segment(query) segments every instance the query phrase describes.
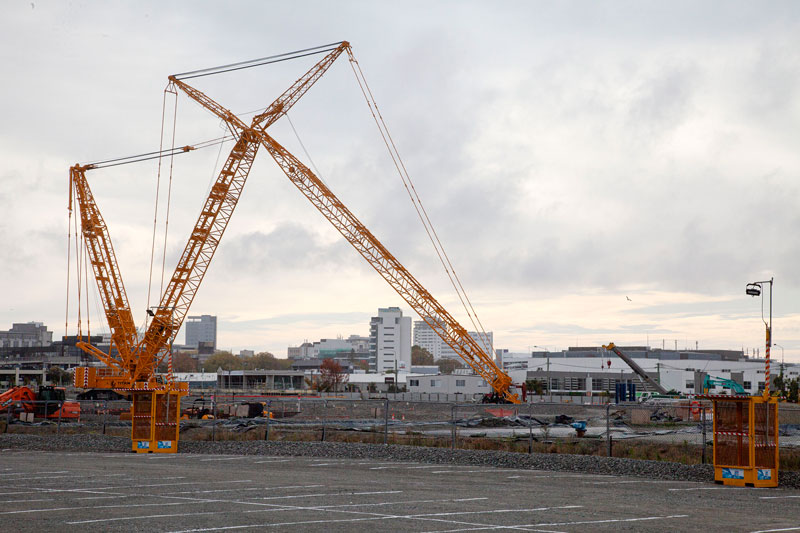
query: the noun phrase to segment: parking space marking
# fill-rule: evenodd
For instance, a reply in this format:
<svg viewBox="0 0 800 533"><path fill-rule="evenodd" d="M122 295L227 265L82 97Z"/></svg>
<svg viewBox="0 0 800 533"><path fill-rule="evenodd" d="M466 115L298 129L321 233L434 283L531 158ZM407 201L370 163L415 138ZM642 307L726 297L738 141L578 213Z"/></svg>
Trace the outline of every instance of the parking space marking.
<svg viewBox="0 0 800 533"><path fill-rule="evenodd" d="M762 530L751 532L754 533L770 533L788 531L795 531L800 530L800 526L795 526L797 527L782 528L776 529Z"/></svg>
<svg viewBox="0 0 800 533"><path fill-rule="evenodd" d="M71 525L91 523L130 520L139 520L159 518L178 517L195 516L215 514L219 514L219 512L196 512L192 513L187 513L167 514L140 516L122 517L77 521L65 522L66 524Z"/></svg>
<svg viewBox="0 0 800 533"><path fill-rule="evenodd" d="M646 521L663 520L681 518L687 518L690 516L684 514L680 515L653 516L621 519L609 519L584 521L560 522L533 524L521 525L517 527L532 527L549 526L572 525L600 524L603 523L618 523L633 522Z"/></svg>
<svg viewBox="0 0 800 533"><path fill-rule="evenodd" d="M501 509L477 511L464 511L441 513L420 514L404 516L406 518L418 518L444 516L475 514L511 513L512 512L534 512L555 510L583 508L585 506L577 505L567 505L565 506L543 507L538 508L516 509Z"/></svg>
<svg viewBox="0 0 800 533"><path fill-rule="evenodd" d="M374 520L398 519L430 521L461 525L474 526L469 528L452 531L462 531L496 529L524 529L530 531L530 526L510 526L459 521L450 519L436 518L449 513L438 513L427 515L390 515L325 508L329 510L335 512L364 515L371 515L367 517L344 519L311 520L265 524L254 524L201 528L170 532L173 533L182 533L229 530L306 525L321 523L332 523L355 522ZM320 510L315 508L298 507L291 510ZM516 510L496 510L500 512L513 512ZM556 508L539 508L536 510L547 510ZM455 514L470 514L466 513L452 513ZM260 511L247 511L251 513Z"/></svg>
<svg viewBox="0 0 800 533"><path fill-rule="evenodd" d="M676 488L672 488L666 489L669 491L684 491L707 490L726 490L729 488L723 487L719 487L714 486L710 487L696 487Z"/></svg>
<svg viewBox="0 0 800 533"><path fill-rule="evenodd" d="M787 496L764 496L758 498L760 499L787 499L800 498L800 495L789 495Z"/></svg>
<svg viewBox="0 0 800 533"><path fill-rule="evenodd" d="M65 474L72 473L69 471L56 471L48 472L22 472L4 473L0 473L0 476L24 475L31 475L52 474ZM12 479L8 481L13 481Z"/></svg>
<svg viewBox="0 0 800 533"><path fill-rule="evenodd" d="M236 491L246 491L261 490L265 491L274 490L280 490L297 489L301 488L305 489L312 488L320 488L325 486L317 484L318 485L298 485L274 487L255 487L241 488L223 489L201 490L183 491L166 493L163 495L182 494L209 493Z"/></svg>
<svg viewBox="0 0 800 533"><path fill-rule="evenodd" d="M308 494L300 495L295 495L275 496L255 498L255 499L264 500L290 499L301 498L321 497L332 496L350 496L367 495L390 494L395 494L404 492L399 490L397 491L382 491L360 492L349 492L327 493Z"/></svg>
<svg viewBox="0 0 800 533"><path fill-rule="evenodd" d="M448 470L432 471L429 473L433 474L464 473L479 473L494 472L491 470L487 470Z"/></svg>
<svg viewBox="0 0 800 533"><path fill-rule="evenodd" d="M199 460L202 462L211 461L218 461L239 460L247 459L250 457L246 456L235 456L231 457L223 457L211 458L203 459Z"/></svg>

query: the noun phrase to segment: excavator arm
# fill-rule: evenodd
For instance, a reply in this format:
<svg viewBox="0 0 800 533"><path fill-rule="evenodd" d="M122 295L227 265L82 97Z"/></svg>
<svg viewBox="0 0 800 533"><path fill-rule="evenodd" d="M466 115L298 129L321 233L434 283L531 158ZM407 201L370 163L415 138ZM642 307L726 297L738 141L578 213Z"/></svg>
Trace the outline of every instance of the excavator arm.
<svg viewBox="0 0 800 533"><path fill-rule="evenodd" d="M603 345L603 348L607 350L612 351L625 362L629 365L632 370L661 394L668 394L668 391L659 383L652 378L631 358L625 354L612 342L607 345Z"/></svg>

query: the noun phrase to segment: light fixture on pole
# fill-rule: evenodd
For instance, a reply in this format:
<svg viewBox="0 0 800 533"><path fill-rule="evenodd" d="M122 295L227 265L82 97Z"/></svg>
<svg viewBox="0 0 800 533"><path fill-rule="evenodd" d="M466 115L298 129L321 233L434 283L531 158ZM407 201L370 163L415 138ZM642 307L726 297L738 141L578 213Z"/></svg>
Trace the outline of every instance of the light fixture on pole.
<svg viewBox="0 0 800 533"><path fill-rule="evenodd" d="M765 324L766 330L765 376L765 383L764 396L770 396L770 351L772 344L772 290L774 277L769 280L758 281L747 284L746 289L746 294L752 296L762 296L762 320ZM769 321L764 320L762 286L765 282L769 284Z"/></svg>

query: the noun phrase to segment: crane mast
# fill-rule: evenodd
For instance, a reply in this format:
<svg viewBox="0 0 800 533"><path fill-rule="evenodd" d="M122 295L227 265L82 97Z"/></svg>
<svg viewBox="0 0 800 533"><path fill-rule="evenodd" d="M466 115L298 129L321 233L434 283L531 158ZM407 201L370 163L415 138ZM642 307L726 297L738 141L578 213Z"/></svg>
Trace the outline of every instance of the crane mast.
<svg viewBox="0 0 800 533"><path fill-rule="evenodd" d="M82 234L85 240L87 253L96 281L110 331L113 344L116 346L119 358L115 358L86 343L78 343L81 348L102 360L108 366L122 372L132 364L133 348L137 341L137 332L107 226L96 203L84 173L92 167L76 165L70 168L70 196L69 209L72 210L72 201L74 197L79 206Z"/></svg>

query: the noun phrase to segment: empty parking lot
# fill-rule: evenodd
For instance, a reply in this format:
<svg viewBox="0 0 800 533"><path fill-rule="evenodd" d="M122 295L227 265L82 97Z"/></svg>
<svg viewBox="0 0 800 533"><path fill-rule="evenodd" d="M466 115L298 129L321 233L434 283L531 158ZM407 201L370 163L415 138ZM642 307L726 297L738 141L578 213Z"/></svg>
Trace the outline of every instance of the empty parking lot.
<svg viewBox="0 0 800 533"><path fill-rule="evenodd" d="M342 459L333 460L298 457L179 455L142 455L115 453L64 453L3 450L0 456L0 531L233 531L242 530L351 531L356 528L368 531L484 531L504 529L523 531L783 531L800 530L800 490L731 488L713 484L541 471Z"/></svg>

